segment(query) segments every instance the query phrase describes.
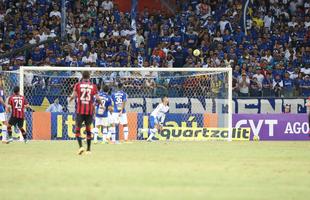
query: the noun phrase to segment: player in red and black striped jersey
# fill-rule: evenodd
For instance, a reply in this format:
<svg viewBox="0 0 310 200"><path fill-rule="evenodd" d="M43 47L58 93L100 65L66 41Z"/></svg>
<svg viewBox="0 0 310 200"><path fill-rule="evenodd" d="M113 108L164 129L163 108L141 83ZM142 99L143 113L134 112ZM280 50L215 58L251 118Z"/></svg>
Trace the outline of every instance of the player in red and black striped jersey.
<svg viewBox="0 0 310 200"><path fill-rule="evenodd" d="M94 108L94 100L93 96L101 105L101 101L100 98L97 93L98 93L96 85L90 82L90 74L88 71L84 71L82 75L82 80L79 82L75 84L73 93L69 100L70 102L74 99L76 99L76 133L76 137L80 148L78 152L79 155L83 154L85 150L82 146L82 142L80 130L82 126L83 121L86 127L87 141L87 153L90 153L91 141L91 125L93 120Z"/></svg>
<svg viewBox="0 0 310 200"><path fill-rule="evenodd" d="M25 130L24 130L23 126L25 115L25 108L27 108L30 106L25 98L25 97L19 94L20 90L21 89L17 86L15 86L13 91L13 95L10 96L7 103L8 105L6 106L7 110L6 109L7 113L11 112L11 116L8 122L8 126L7 128L9 140L7 141L10 142L12 141L12 126L13 126L17 125L21 132L25 142L27 141L26 134Z"/></svg>

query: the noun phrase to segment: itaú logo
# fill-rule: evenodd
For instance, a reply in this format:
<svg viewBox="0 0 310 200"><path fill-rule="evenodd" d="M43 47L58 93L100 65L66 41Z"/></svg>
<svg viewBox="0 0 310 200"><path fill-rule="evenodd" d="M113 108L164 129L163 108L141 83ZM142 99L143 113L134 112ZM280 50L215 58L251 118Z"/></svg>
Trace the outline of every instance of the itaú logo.
<svg viewBox="0 0 310 200"><path fill-rule="evenodd" d="M298 122L292 122L294 123L288 122L286 126L285 131L284 133L287 134L308 134L309 132L309 126L307 122L302 122L304 123Z"/></svg>
<svg viewBox="0 0 310 200"><path fill-rule="evenodd" d="M250 127L254 135L259 135L260 131L263 126L263 125L268 127L269 136L274 136L274 126L278 124L278 120L258 120L256 123L256 120L241 120L236 123L235 128L246 127Z"/></svg>

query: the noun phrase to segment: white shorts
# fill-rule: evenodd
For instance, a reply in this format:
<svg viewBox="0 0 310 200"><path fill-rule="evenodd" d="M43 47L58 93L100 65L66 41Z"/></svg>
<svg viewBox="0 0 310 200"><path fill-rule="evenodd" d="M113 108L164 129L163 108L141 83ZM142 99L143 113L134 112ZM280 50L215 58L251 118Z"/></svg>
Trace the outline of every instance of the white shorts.
<svg viewBox="0 0 310 200"><path fill-rule="evenodd" d="M95 126L104 126L109 127L110 125L115 123L115 120L112 114L109 111L108 116L109 117L95 117Z"/></svg>
<svg viewBox="0 0 310 200"><path fill-rule="evenodd" d="M95 126L103 126L108 127L109 124L108 117L95 117Z"/></svg>
<svg viewBox="0 0 310 200"><path fill-rule="evenodd" d="M6 121L6 113L0 113L0 121L2 122Z"/></svg>
<svg viewBox="0 0 310 200"><path fill-rule="evenodd" d="M115 124L119 124L123 125L128 124L127 115L128 114L124 113L120 116L119 117L119 113L114 113L112 114L113 118Z"/></svg>

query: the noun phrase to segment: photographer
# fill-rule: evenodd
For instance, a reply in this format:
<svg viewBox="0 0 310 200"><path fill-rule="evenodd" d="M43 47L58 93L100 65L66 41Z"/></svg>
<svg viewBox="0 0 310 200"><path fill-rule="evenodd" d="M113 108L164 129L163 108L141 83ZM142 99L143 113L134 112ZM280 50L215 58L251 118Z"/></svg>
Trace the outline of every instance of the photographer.
<svg viewBox="0 0 310 200"><path fill-rule="evenodd" d="M256 77L252 77L254 78L250 81L250 96L253 97L261 97L262 95L262 86L260 82L258 81Z"/></svg>
<svg viewBox="0 0 310 200"><path fill-rule="evenodd" d="M278 73L275 77L275 79L273 81L273 88L275 95L275 97L281 97L283 88L283 82L280 75Z"/></svg>

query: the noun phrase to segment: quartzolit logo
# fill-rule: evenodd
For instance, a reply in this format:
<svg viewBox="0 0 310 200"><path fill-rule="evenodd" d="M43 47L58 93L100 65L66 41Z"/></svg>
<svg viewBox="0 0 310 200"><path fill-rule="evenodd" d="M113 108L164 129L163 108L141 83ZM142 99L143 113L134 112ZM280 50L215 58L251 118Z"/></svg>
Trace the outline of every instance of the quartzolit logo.
<svg viewBox="0 0 310 200"><path fill-rule="evenodd" d="M228 137L228 129L226 128L203 128L183 127L164 127L161 132L157 135L159 140L220 140L227 139ZM248 128L233 128L232 133L232 139L235 140L250 140L250 129Z"/></svg>

